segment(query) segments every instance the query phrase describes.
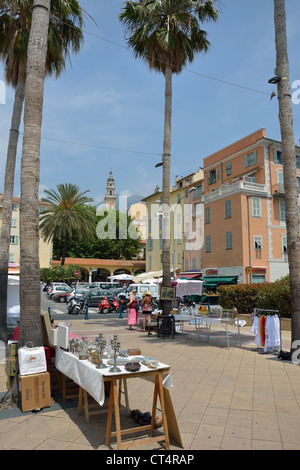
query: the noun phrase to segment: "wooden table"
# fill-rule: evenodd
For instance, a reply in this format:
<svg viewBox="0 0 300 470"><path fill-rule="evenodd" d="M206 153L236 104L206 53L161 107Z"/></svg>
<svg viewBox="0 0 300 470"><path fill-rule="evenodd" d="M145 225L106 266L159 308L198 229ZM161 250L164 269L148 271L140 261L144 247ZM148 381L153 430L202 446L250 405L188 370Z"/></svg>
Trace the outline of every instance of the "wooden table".
<svg viewBox="0 0 300 470"><path fill-rule="evenodd" d="M104 381L110 383L110 390L106 435L106 445L109 445L111 437L117 436L117 450L126 449L146 443L154 442L165 441L165 449L169 450L169 436L165 406L163 386L162 378L163 374L170 373L170 368L159 370L155 369L144 372L136 372L124 377L118 373L109 377L110 376L104 376ZM147 378L154 375L155 379L152 407L151 421L150 425L135 427L121 430L120 419L118 389L118 380L124 378L128 379L133 378ZM154 437L153 435L154 431L157 402L158 397L160 401L162 417L162 422L163 434ZM140 432L149 430L149 436L135 441L127 441L122 444L122 436L126 434ZM113 408L114 410L116 431L112 432L111 429L113 413Z"/></svg>
<svg viewBox="0 0 300 470"><path fill-rule="evenodd" d="M172 381L170 371L170 366L160 363L157 369L153 369L149 368L145 365L141 365L140 371L136 372L130 372L126 371L124 366L118 366L122 372L109 373L109 369L113 366L110 366L105 369L97 369L96 365L87 360L82 361L72 354L57 347L56 356L56 367L64 374L69 377L83 389L87 391L101 406L104 404L104 383L108 382L110 386L107 424L106 435L106 445L109 445L111 437L117 436L117 449L125 449L134 446L153 441L165 441L165 448L169 450L169 436L165 406L163 383L163 376L166 375L170 379L172 387ZM150 425L142 426L121 430L118 383L132 378L155 379L152 406L151 422ZM163 433L158 436L153 437L155 423L155 419L158 397L160 402L162 417L162 425ZM131 433L142 432L149 431L149 437L132 441L127 441L122 444L122 436ZM116 431L111 432L113 413L115 417Z"/></svg>

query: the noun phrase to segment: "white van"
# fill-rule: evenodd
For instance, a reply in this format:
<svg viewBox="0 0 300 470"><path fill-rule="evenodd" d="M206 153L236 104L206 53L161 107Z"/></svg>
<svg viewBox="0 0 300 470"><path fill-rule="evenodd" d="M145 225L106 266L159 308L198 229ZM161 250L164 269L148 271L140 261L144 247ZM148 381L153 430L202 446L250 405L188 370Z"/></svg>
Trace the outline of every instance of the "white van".
<svg viewBox="0 0 300 470"><path fill-rule="evenodd" d="M158 300L159 298L159 286L156 284L143 284L139 283L141 284L131 284L126 290L123 294L127 297L129 297L130 293L134 288L137 291L136 296L138 298L142 298L143 294L147 291L149 290L153 298Z"/></svg>
<svg viewBox="0 0 300 470"><path fill-rule="evenodd" d="M96 289L103 290L114 289L118 287L118 283L108 282L102 281L104 282L99 281L101 282L95 282L89 285L88 287L89 289L93 289L98 288Z"/></svg>

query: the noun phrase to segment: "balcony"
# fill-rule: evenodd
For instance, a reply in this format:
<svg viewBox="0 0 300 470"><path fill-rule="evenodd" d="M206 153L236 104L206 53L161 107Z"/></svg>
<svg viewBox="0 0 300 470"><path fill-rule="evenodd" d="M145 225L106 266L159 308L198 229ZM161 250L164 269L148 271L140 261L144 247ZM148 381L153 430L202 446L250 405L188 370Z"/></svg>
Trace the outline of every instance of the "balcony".
<svg viewBox="0 0 300 470"><path fill-rule="evenodd" d="M277 184L272 186L272 193L273 197L284 197L285 195L284 186L281 184Z"/></svg>
<svg viewBox="0 0 300 470"><path fill-rule="evenodd" d="M217 189L210 192L204 195L203 196L203 203L206 204L220 198L227 197L235 193L241 192L249 194L255 197L267 197L268 193L265 185L251 182L243 180L238 180L232 183L226 184L221 186Z"/></svg>

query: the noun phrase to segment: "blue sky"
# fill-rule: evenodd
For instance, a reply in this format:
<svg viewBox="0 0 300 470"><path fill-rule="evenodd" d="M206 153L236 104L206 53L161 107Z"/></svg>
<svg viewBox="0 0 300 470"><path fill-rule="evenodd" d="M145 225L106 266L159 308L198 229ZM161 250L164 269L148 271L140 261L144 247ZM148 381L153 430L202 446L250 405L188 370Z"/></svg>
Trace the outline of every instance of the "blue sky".
<svg viewBox="0 0 300 470"><path fill-rule="evenodd" d="M124 0L81 0L81 4L97 22L86 20L84 45L79 55L72 56L61 79L46 79L42 133L40 185L41 195L45 188L55 188L58 183L78 184L83 191L88 190L96 205L103 201L109 170L113 171L117 194L146 196L152 193L156 185L161 186L162 170L154 165L161 160L163 143L164 77L150 70L146 64L135 58L126 47L123 28L118 19ZM262 127L266 129L267 137L280 140L277 99L269 100L275 85L268 84L268 79L274 75L275 55L273 0L222 0L222 9L218 22L204 25L212 46L206 55L200 55L179 75L173 77L173 98L171 172L171 184L177 174L180 178L197 170L203 163L203 158ZM291 84L300 78L299 46L300 42L300 11L299 0L286 0L288 42ZM3 189L7 142L14 97L14 90L6 88L6 104L0 104L0 193ZM295 144L300 144L300 104L293 104ZM20 139L15 182L15 196L20 195L20 162L22 150L22 139ZM0 65L0 81L5 77Z"/></svg>

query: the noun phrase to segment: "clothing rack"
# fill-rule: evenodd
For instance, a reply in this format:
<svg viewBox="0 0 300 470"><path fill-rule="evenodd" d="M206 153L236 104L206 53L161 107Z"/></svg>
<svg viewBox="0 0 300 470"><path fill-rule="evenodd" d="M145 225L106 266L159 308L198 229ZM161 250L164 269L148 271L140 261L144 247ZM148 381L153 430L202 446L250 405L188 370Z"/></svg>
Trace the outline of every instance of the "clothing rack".
<svg viewBox="0 0 300 470"><path fill-rule="evenodd" d="M260 309L254 308L253 315L257 316L262 315L278 315L280 319L281 318L279 310L265 309Z"/></svg>
<svg viewBox="0 0 300 470"><path fill-rule="evenodd" d="M279 319L279 324L280 342L280 351L282 348L282 342L281 323L281 317L280 312L279 310L267 309L262 309L254 308L254 310L252 316L270 316L277 315Z"/></svg>

